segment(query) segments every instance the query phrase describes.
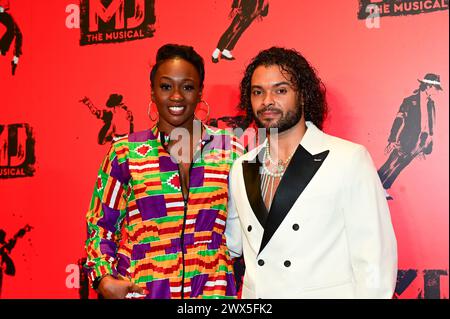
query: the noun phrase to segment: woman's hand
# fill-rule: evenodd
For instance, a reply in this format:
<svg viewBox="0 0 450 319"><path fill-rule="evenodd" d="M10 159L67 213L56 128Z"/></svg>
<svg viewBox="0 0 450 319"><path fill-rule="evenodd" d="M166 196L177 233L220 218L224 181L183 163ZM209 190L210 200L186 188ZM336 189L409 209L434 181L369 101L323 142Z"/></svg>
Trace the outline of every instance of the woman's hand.
<svg viewBox="0 0 450 319"><path fill-rule="evenodd" d="M128 280L123 277L117 279L109 275L101 279L97 291L106 299L125 299L128 293L138 293L144 295L144 290L140 287Z"/></svg>

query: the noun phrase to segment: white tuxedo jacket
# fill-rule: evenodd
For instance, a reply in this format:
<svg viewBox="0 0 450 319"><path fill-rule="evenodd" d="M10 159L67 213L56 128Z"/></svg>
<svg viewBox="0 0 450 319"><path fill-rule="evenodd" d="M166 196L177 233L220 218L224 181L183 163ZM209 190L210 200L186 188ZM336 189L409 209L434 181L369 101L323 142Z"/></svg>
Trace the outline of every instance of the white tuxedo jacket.
<svg viewBox="0 0 450 319"><path fill-rule="evenodd" d="M263 154L265 143L238 159L234 164L230 173L230 193L228 219L226 228L227 244L233 257L243 254L246 267L241 298L392 298L395 289L397 270L397 246L389 211L382 186L370 156L365 147L323 133L311 123L307 122L307 130L288 167L274 197L269 213L261 196L259 171L261 166L258 154Z"/></svg>

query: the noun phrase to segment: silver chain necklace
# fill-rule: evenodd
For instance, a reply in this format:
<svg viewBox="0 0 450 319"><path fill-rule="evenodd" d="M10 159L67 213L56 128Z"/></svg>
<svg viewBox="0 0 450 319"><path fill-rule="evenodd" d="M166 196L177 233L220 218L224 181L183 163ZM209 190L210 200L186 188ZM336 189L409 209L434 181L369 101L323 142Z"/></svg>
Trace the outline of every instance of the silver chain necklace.
<svg viewBox="0 0 450 319"><path fill-rule="evenodd" d="M264 201L269 191L270 191L270 200L268 209L269 211L273 200L274 192L274 186L276 178L281 180L291 159L295 152L295 149L292 153L285 161L280 160L276 161L270 156L270 145L268 141L265 148L264 156L262 168L263 168L263 173L261 179L261 190ZM276 167L275 168L275 172L269 168L267 162Z"/></svg>

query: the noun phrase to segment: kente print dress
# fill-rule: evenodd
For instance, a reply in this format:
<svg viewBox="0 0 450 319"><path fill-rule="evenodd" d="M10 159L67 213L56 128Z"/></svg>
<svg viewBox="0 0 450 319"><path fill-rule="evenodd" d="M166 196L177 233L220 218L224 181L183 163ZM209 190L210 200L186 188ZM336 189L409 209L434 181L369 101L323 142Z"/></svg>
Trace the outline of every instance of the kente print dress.
<svg viewBox="0 0 450 319"><path fill-rule="evenodd" d="M231 165L244 151L234 135L227 131L205 126L202 138L195 153L189 176L189 194L185 200L182 194L179 168L165 148L168 138L155 127L150 130L131 134L115 141L101 166L87 216L88 238L86 242L87 259L86 266L91 283L97 278L110 274L116 277L119 273L144 289L148 299L209 298L236 298L236 291L232 265L224 234L227 215L228 189L228 175Z"/></svg>

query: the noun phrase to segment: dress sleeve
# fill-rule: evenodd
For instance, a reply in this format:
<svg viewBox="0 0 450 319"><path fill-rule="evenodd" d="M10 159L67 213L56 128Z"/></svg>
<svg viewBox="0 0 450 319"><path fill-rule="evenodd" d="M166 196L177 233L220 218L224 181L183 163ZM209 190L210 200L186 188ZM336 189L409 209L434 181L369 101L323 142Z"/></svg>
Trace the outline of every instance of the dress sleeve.
<svg viewBox="0 0 450 319"><path fill-rule="evenodd" d="M111 148L102 163L97 177L97 181L94 190L89 209L86 216L88 237L86 241L86 247L87 257L86 266L91 283L96 279L107 275L111 275L117 278L117 253L124 221L127 209L127 195L129 187L130 176L128 166L128 161L119 161L116 150L116 145L112 144Z"/></svg>

